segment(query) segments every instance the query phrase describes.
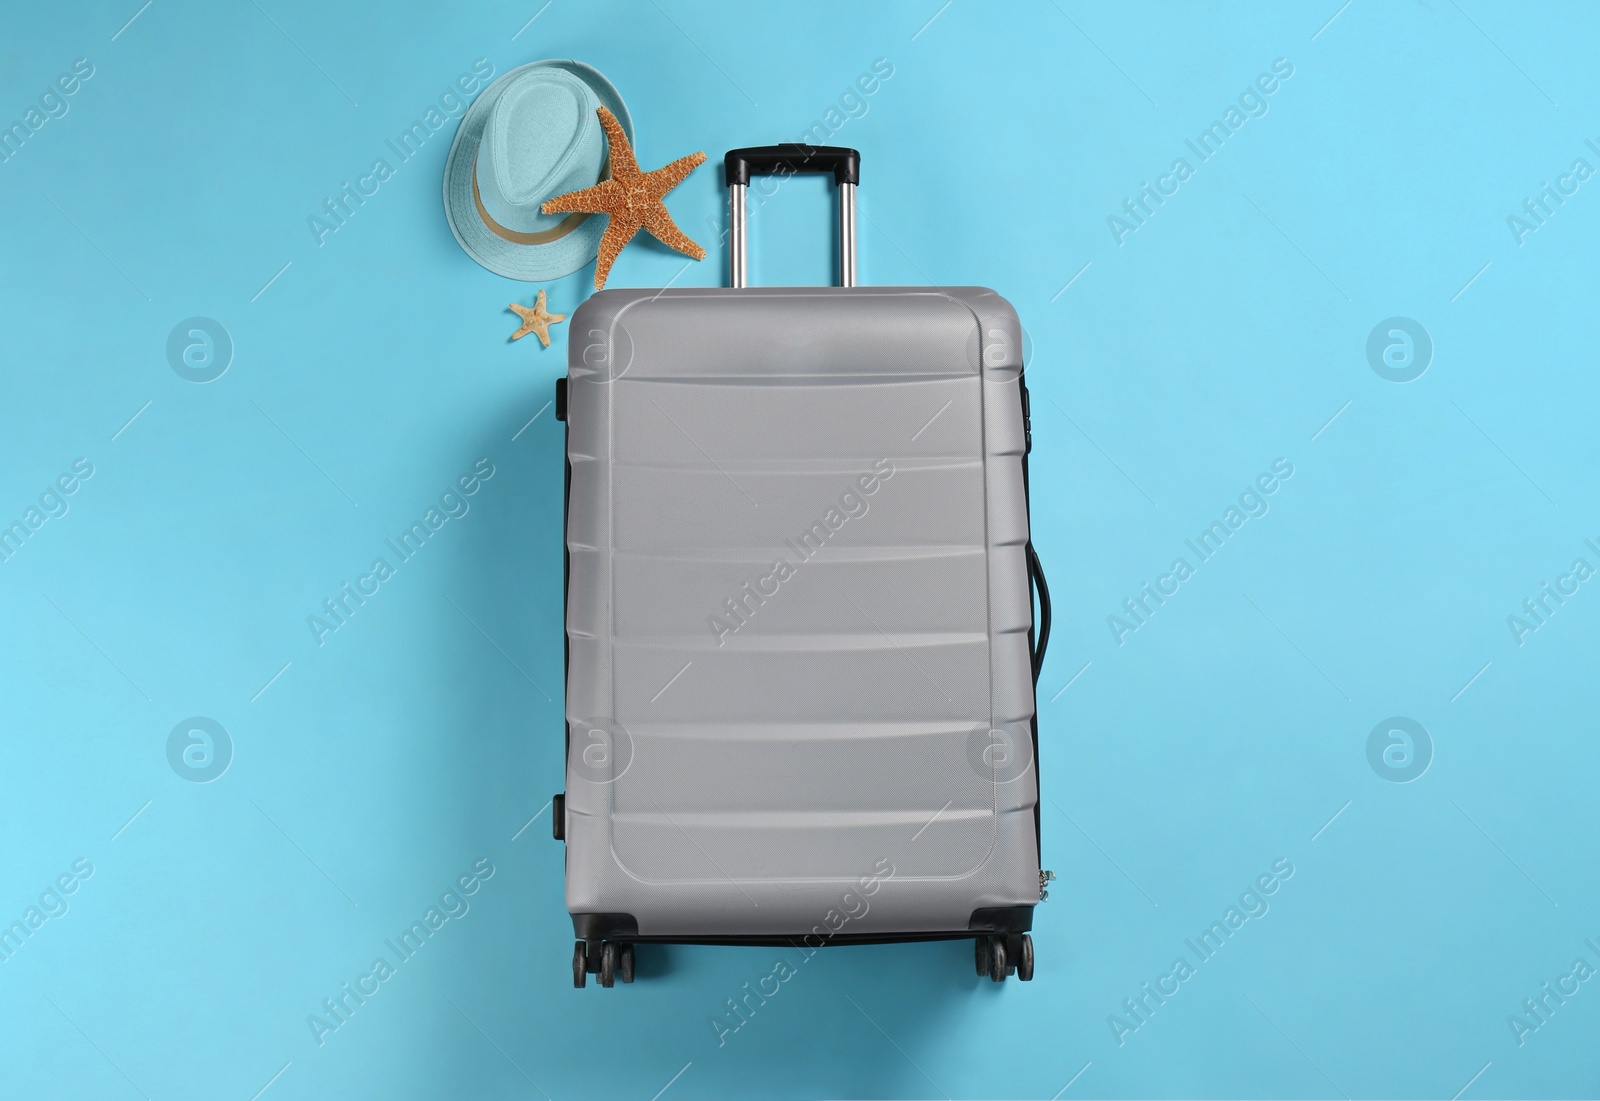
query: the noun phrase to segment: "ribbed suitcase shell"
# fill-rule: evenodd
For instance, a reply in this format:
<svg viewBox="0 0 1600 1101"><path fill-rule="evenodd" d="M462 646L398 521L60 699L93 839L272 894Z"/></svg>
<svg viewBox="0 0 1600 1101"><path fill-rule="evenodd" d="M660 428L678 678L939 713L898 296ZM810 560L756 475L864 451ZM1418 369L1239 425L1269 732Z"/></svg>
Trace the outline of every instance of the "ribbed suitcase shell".
<svg viewBox="0 0 1600 1101"><path fill-rule="evenodd" d="M630 918L640 938L781 937L831 929L843 937L964 933L977 909L1034 906L1039 896L1030 632L1021 327L1010 304L986 288L806 288L602 290L573 315L568 384L566 901L582 936L587 915Z"/></svg>

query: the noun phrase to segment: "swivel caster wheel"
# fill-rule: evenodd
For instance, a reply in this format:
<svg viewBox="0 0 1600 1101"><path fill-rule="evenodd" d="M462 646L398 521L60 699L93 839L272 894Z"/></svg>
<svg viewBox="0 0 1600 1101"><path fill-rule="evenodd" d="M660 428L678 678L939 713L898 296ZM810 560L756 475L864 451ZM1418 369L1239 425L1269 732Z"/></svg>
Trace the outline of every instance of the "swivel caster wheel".
<svg viewBox="0 0 1600 1101"><path fill-rule="evenodd" d="M632 943L625 943L619 948L617 964L617 975L624 984L630 984L634 982L635 974L635 962L634 947Z"/></svg>
<svg viewBox="0 0 1600 1101"><path fill-rule="evenodd" d="M990 939L987 935L975 937L975 960L976 972L979 977L989 977L991 961Z"/></svg>
<svg viewBox="0 0 1600 1101"><path fill-rule="evenodd" d="M602 943L600 950L600 960L598 974L598 982L602 988L612 988L615 982L618 952L616 943L607 941Z"/></svg>
<svg viewBox="0 0 1600 1101"><path fill-rule="evenodd" d="M989 976L992 981L998 983L1005 980L1011 969L1009 964L1005 937L996 936L990 939L990 963Z"/></svg>
<svg viewBox="0 0 1600 1101"><path fill-rule="evenodd" d="M1020 939L1020 949L1016 965L1016 975L1020 981L1031 981L1034 973L1034 955L1031 935L1024 933Z"/></svg>
<svg viewBox="0 0 1600 1101"><path fill-rule="evenodd" d="M575 945L573 960L573 983L575 988L582 989L586 987L587 965L587 954L585 942L580 940Z"/></svg>

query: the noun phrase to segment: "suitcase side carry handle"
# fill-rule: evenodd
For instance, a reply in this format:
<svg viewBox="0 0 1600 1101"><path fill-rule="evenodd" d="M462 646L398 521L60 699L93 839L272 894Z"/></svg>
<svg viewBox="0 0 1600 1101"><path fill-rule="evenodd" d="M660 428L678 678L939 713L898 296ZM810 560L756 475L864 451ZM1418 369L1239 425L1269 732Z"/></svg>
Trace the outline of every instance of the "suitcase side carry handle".
<svg viewBox="0 0 1600 1101"><path fill-rule="evenodd" d="M1030 539L1025 546L1030 580L1033 584L1039 605L1039 618L1032 656L1032 680L1037 684L1045 657L1051 629L1051 607L1049 591L1041 563Z"/></svg>
<svg viewBox="0 0 1600 1101"><path fill-rule="evenodd" d="M856 286L856 219L855 188L859 182L860 155L857 150L840 147L813 146L801 143L782 143L777 145L734 149L725 154L724 166L730 199L729 245L730 249L730 285L735 288L747 287L746 191L751 175L833 174L839 193L840 287Z"/></svg>

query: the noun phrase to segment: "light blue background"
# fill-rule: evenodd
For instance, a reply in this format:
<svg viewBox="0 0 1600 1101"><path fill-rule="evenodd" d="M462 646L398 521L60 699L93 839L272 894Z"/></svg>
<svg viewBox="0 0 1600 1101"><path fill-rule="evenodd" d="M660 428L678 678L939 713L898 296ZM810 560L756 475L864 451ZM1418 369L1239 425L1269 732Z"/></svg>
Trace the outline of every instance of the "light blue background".
<svg viewBox="0 0 1600 1101"><path fill-rule="evenodd" d="M702 1097L1595 1096L1600 985L1586 983L1520 1044L1507 1019L1582 958L1600 967L1595 718L1600 583L1590 581L1520 646L1505 620L1600 541L1594 252L1600 241L1600 179L1587 182L1521 244L1506 219L1600 141L1599 17L1589 5L1316 3L1307 5L831 4L505 2L333 7L294 0L11 6L0 35L0 122L17 118L80 56L96 72L0 169L0 522L11 524L80 456L95 474L0 569L3 770L0 921L11 923L80 857L95 872L0 969L0 1094L16 1098L625 1097ZM1034 537L1053 583L1056 629L1041 687L1044 863L1061 877L1036 919L1037 979L996 986L973 978L969 942L828 950L720 1048L709 1020L782 954L767 948L641 952L639 984L577 992L547 798L561 787L561 431L547 407L571 326L547 349L506 339L536 288L485 273L450 238L438 193L453 121L320 246L306 223L480 57L497 71L548 56L587 59L616 82L634 113L645 168L701 148L714 158L668 198L677 221L713 253L697 266L649 242L628 247L613 286L722 283L720 153L732 146L798 139L880 57L895 71L832 138L862 150L861 282L988 285L1014 301L1032 338ZM753 282L822 282L830 275L831 195L809 179L752 208ZM346 625L317 645L305 621L482 457L496 474ZM1295 474L1140 630L1117 643L1106 621L1280 456ZM456 918L319 1047L306 1022L481 857L497 870ZM1296 869L1270 904L1121 1044L1108 1022L1280 857ZM1281 57L1294 74L1142 227L1118 242L1107 220ZM173 326L197 314L219 320L236 345L228 372L205 386L179 379L164 353ZM221 779L193 785L167 764L167 734L190 715L221 722L235 750ZM1368 366L1368 333L1396 314L1424 325L1436 349L1421 379L1394 385ZM1391 715L1422 723L1435 753L1420 780L1392 784L1367 763L1368 731ZM570 314L588 291L593 268L548 285L551 309Z"/></svg>

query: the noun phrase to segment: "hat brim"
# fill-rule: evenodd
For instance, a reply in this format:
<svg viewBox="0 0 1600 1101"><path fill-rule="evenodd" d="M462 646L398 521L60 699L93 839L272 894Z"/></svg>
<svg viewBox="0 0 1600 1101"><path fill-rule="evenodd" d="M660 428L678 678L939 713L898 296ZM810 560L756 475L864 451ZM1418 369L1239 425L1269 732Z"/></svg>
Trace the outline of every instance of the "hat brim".
<svg viewBox="0 0 1600 1101"><path fill-rule="evenodd" d="M631 144L635 138L630 115L617 89L595 68L575 60L541 60L514 68L489 84L463 115L446 160L443 184L444 207L451 231L465 252L480 265L494 273L519 281L542 282L573 274L595 259L608 218L604 215L589 215L575 229L554 241L542 244L521 244L506 239L487 226L478 213L472 187L478 147L494 104L512 78L533 68L560 68L572 73L592 89L601 103L616 116Z"/></svg>

